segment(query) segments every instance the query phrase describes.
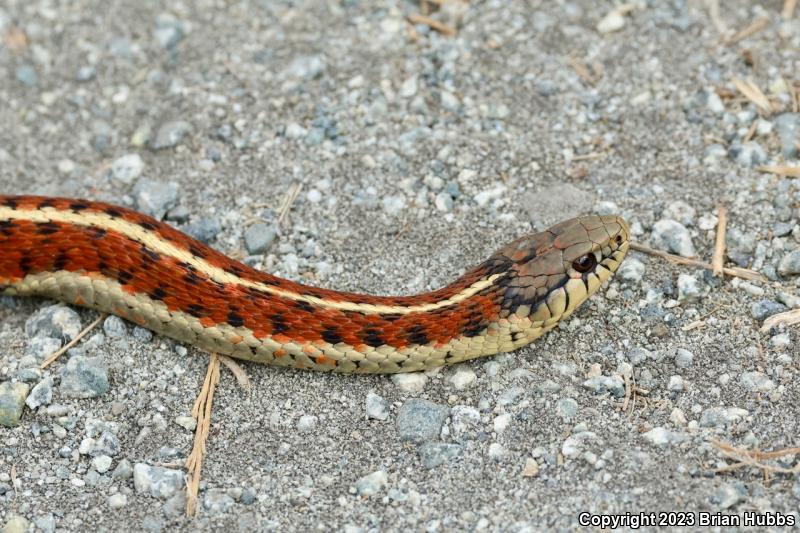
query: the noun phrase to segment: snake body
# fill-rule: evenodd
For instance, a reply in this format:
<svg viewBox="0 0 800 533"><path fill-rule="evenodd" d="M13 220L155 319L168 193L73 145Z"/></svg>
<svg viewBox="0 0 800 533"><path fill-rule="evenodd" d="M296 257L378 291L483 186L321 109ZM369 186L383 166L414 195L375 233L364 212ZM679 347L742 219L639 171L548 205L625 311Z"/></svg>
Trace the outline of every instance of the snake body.
<svg viewBox="0 0 800 533"><path fill-rule="evenodd" d="M629 226L618 216L586 216L565 221L543 232L527 235L510 243L442 289L414 296L375 296L334 291L301 284L255 270L150 217L122 207L92 201L31 196L0 196L0 294L43 296L112 313L158 333L207 350L250 361L324 371L363 373L388 373L416 371L519 348L530 343L567 317L614 273L628 252Z"/></svg>

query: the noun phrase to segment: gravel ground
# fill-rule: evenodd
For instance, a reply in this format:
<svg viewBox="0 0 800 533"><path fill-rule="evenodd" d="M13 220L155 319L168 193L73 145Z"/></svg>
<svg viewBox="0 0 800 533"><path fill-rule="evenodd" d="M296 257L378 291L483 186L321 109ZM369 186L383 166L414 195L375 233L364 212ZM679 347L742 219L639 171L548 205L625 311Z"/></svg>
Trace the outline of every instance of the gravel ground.
<svg viewBox="0 0 800 533"><path fill-rule="evenodd" d="M778 450L797 445L800 428L797 329L758 330L766 316L800 305L800 191L793 180L755 170L761 164L791 164L797 157L800 127L792 85L799 67L800 20L780 18L781 2L725 1L716 21L701 1L638 2L616 13L612 2L450 2L431 16L458 31L450 37L406 20L422 6L406 2L209 0L163 2L4 0L0 11L0 192L67 195L109 201L152 213L225 252L281 276L339 289L377 293L413 293L438 287L512 238L578 212L616 212L628 218L637 241L676 253L710 258L720 202L729 207L728 264L756 269L770 281L716 280L709 273L634 252L611 284L565 324L527 349L438 371L392 378L323 375L247 365L253 392L244 392L226 371L218 388L196 519L185 519L182 464L193 442L191 409L208 361L202 354L112 317L43 373L36 364L97 317L94 313L33 299L0 299L0 423L0 474L0 521L8 531L256 529L373 531L526 530L577 528L580 513L687 511L741 515L746 512L800 514L800 477L750 468L717 471L732 463L711 443L715 439L738 447ZM760 109L735 89L734 77L751 80L767 96L769 109ZM762 29L731 44L725 38L763 18ZM768 464L797 471L795 455L784 455ZM626 381L643 389L623 409ZM297 191L285 222L279 223L282 201Z"/></svg>

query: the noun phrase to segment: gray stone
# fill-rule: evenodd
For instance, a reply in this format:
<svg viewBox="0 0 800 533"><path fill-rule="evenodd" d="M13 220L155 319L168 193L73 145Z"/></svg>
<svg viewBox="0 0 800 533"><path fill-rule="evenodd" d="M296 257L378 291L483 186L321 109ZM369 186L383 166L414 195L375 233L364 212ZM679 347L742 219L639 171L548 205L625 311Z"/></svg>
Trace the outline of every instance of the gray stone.
<svg viewBox="0 0 800 533"><path fill-rule="evenodd" d="M218 218L213 217L208 218L202 218L192 222L183 228L184 232L196 239L206 244L210 242L219 234L222 229L222 226Z"/></svg>
<svg viewBox="0 0 800 533"><path fill-rule="evenodd" d="M180 470L170 469L158 466L153 466L143 463L137 463L134 467L133 471L134 487L139 494L145 494L165 500L173 495L184 486L184 473Z"/></svg>
<svg viewBox="0 0 800 533"><path fill-rule="evenodd" d="M764 299L750 305L751 315L757 320L763 320L773 315L783 312L787 310L786 306L778 302Z"/></svg>
<svg viewBox="0 0 800 533"><path fill-rule="evenodd" d="M111 169L111 174L113 178L125 184L131 184L141 175L144 169L144 162L139 154L134 153L127 154L116 159L112 162Z"/></svg>
<svg viewBox="0 0 800 533"><path fill-rule="evenodd" d="M356 481L355 486L356 490L359 495L368 497L376 494L382 490L388 482L388 474L383 470L378 470L361 478Z"/></svg>
<svg viewBox="0 0 800 533"><path fill-rule="evenodd" d="M748 493L745 484L740 481L734 481L729 483L724 483L712 494L708 498L709 502L716 508L721 510L730 508L737 504L746 500Z"/></svg>
<svg viewBox="0 0 800 533"><path fill-rule="evenodd" d="M693 353L683 348L677 348L675 354L675 360L676 366L683 368L688 367L692 365L694 356Z"/></svg>
<svg viewBox="0 0 800 533"><path fill-rule="evenodd" d="M443 425L449 414L449 409L445 406L421 399L413 398L406 401L399 409L396 422L398 432L402 440L415 442L419 443L438 439Z"/></svg>
<svg viewBox="0 0 800 533"><path fill-rule="evenodd" d="M34 87L38 85L39 81L38 75L35 70L32 66L27 64L23 64L18 67L15 72L15 76L18 81L28 87Z"/></svg>
<svg viewBox="0 0 800 533"><path fill-rule="evenodd" d="M767 392L773 390L775 387L775 383L767 377L764 373L756 371L749 372L745 372L741 375L740 380L741 385L751 391L758 392Z"/></svg>
<svg viewBox="0 0 800 533"><path fill-rule="evenodd" d="M324 57L319 55L303 56L295 58L284 71L284 75L290 77L305 80L310 80L316 78L322 74L326 65Z"/></svg>
<svg viewBox="0 0 800 533"><path fill-rule="evenodd" d="M571 398L563 398L559 399L556 405L556 409L558 413L563 419L568 420L574 418L577 413L578 407L578 402Z"/></svg>
<svg viewBox="0 0 800 533"><path fill-rule="evenodd" d="M63 342L67 342L76 337L81 330L81 325L80 316L72 309L64 305L56 304L41 309L26 320L25 327L25 331L28 336L32 338L39 337L46 337L59 339Z"/></svg>
<svg viewBox="0 0 800 533"><path fill-rule="evenodd" d="M425 468L430 469L434 468L446 462L452 461L460 456L464 450L461 445L449 443L430 442L420 445L418 450L421 463Z"/></svg>
<svg viewBox="0 0 800 533"><path fill-rule="evenodd" d="M60 338L38 336L31 339L26 346L25 353L35 359L35 364L37 364L53 353L60 349L63 343Z"/></svg>
<svg viewBox="0 0 800 533"><path fill-rule="evenodd" d="M32 411L43 405L49 405L52 400L53 388L53 379L48 376L39 382L32 390L25 401L26 404Z"/></svg>
<svg viewBox="0 0 800 533"><path fill-rule="evenodd" d="M96 74L96 67L93 65L85 65L80 67L76 75L76 81L81 82L86 82L90 81L95 78Z"/></svg>
<svg viewBox="0 0 800 533"><path fill-rule="evenodd" d="M12 383L7 381L0 383L0 426L9 427L13 427L19 425L29 388L27 384L18 382Z"/></svg>
<svg viewBox="0 0 800 533"><path fill-rule="evenodd" d="M663 447L669 445L678 444L685 441L689 438L685 433L672 431L668 430L663 427L658 426L642 434L642 437L649 442L656 446Z"/></svg>
<svg viewBox="0 0 800 533"><path fill-rule="evenodd" d="M60 391L65 397L74 398L92 398L106 393L109 389L109 383L106 368L101 357L90 358L82 356L73 356L61 370L61 380Z"/></svg>
<svg viewBox="0 0 800 533"><path fill-rule="evenodd" d="M146 179L140 179L134 187L133 193L137 209L141 212L157 219L162 219L168 210L177 205L179 188L178 184L174 182L162 182Z"/></svg>
<svg viewBox="0 0 800 533"><path fill-rule="evenodd" d="M701 297L704 291L700 283L696 277L686 274L680 273L677 282L678 294L678 302L689 302L694 301Z"/></svg>
<svg viewBox="0 0 800 533"><path fill-rule="evenodd" d="M712 407L703 411L699 423L701 427L723 427L729 424L737 422L749 414L746 410L739 408L731 407L733 408Z"/></svg>
<svg viewBox="0 0 800 533"><path fill-rule="evenodd" d="M249 254L259 254L265 252L273 243L277 234L275 227L262 222L258 222L248 227L244 234L245 246Z"/></svg>
<svg viewBox="0 0 800 533"><path fill-rule="evenodd" d="M668 251L686 257L692 257L696 255L695 250L690 233L685 226L674 220L668 219L661 219L654 224L652 232L653 246L656 248Z"/></svg>
<svg viewBox="0 0 800 533"><path fill-rule="evenodd" d="M155 150L159 150L173 147L180 143L186 135L190 133L193 129L192 125L188 122L180 120L163 123L158 129L155 136L152 140L150 144L151 149Z"/></svg>
<svg viewBox="0 0 800 533"><path fill-rule="evenodd" d="M301 433L308 433L313 432L317 425L318 421L318 417L314 415L302 415L298 420L296 426L297 430Z"/></svg>
<svg viewBox="0 0 800 533"><path fill-rule="evenodd" d="M798 154L798 143L800 143L800 113L784 113L774 118L773 123L782 145L782 154L785 159L790 159L795 158Z"/></svg>
<svg viewBox="0 0 800 533"><path fill-rule="evenodd" d="M112 478L116 480L125 480L130 478L133 472L132 465L128 459L122 459L115 468L112 474Z"/></svg>
<svg viewBox="0 0 800 533"><path fill-rule="evenodd" d="M387 420L389 416L389 404L384 398L372 392L369 392L366 397L365 404L367 418L379 420Z"/></svg>
<svg viewBox="0 0 800 533"><path fill-rule="evenodd" d="M583 382L584 387L598 394L610 393L617 397L623 397L625 393L625 387L623 379L616 375L611 376L595 376Z"/></svg>
<svg viewBox="0 0 800 533"><path fill-rule="evenodd" d="M106 455L112 457L117 455L121 448L118 438L114 434L109 431L103 431L99 437L94 443L89 454L94 457L102 455Z"/></svg>
<svg viewBox="0 0 800 533"><path fill-rule="evenodd" d="M161 47L168 50L172 49L177 45L187 32L187 28L184 22L176 18L172 15L168 13L161 13L156 20L156 26L153 31L153 35L155 39Z"/></svg>
<svg viewBox="0 0 800 533"><path fill-rule="evenodd" d="M219 489L214 489L207 491L203 497L203 507L211 516L223 514L235 505L235 500L224 491Z"/></svg>
<svg viewBox="0 0 800 533"><path fill-rule="evenodd" d="M763 164L767 159L767 155L764 149L756 142L751 141L742 144L737 142L732 144L728 151L728 156L742 166L751 167Z"/></svg>
<svg viewBox="0 0 800 533"><path fill-rule="evenodd" d="M33 519L34 524L44 533L54 533L56 527L56 523L55 516L51 513L46 513L48 514L38 516Z"/></svg>
<svg viewBox="0 0 800 533"><path fill-rule="evenodd" d="M645 270L645 266L643 262L634 257L628 257L619 268L616 275L618 279L627 283L638 284L643 277Z"/></svg>
<svg viewBox="0 0 800 533"><path fill-rule="evenodd" d="M12 515L6 522L3 528L2 533L26 533L29 528L29 521L22 516L18 515Z"/></svg>
<svg viewBox="0 0 800 533"><path fill-rule="evenodd" d="M134 326L133 331L133 338L142 343L146 343L151 341L153 337L153 333L149 330L138 326Z"/></svg>
<svg viewBox="0 0 800 533"><path fill-rule="evenodd" d="M103 329L106 336L110 338L122 338L127 336L127 328L124 320L114 315L110 315L103 321Z"/></svg>
<svg viewBox="0 0 800 533"><path fill-rule="evenodd" d="M663 217L667 219L673 219L685 226L689 226L693 225L696 212L694 208L684 201L679 200L670 203L664 210Z"/></svg>
<svg viewBox="0 0 800 533"><path fill-rule="evenodd" d="M628 361L634 366L639 365L643 363L649 358L654 358L653 354L648 350L642 347L634 347L628 352L627 357Z"/></svg>
<svg viewBox="0 0 800 533"><path fill-rule="evenodd" d="M782 276L786 276L800 274L800 249L797 249L785 255L781 260L778 266L778 273Z"/></svg>

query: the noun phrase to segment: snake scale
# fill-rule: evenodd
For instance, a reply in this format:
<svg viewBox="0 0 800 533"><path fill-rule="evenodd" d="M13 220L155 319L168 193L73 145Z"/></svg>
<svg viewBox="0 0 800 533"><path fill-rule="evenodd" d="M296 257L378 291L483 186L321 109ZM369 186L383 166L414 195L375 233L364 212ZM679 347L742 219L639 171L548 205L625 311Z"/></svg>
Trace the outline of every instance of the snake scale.
<svg viewBox="0 0 800 533"><path fill-rule="evenodd" d="M0 196L0 294L42 296L111 313L154 331L203 349L250 361L307 369L352 373L390 373L415 371L513 350L532 342L571 314L616 271L629 249L629 228L619 216L586 216L564 221L543 232L527 235L511 242L444 288L414 296L376 296L341 292L309 286L264 273L232 259L164 223L129 209L94 201L32 196Z"/></svg>

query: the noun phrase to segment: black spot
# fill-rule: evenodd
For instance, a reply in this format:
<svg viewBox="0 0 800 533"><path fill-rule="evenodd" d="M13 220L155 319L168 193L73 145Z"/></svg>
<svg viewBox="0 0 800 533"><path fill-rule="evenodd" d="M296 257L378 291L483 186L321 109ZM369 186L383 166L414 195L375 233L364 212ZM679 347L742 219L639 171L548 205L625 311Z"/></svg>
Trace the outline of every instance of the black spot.
<svg viewBox="0 0 800 533"><path fill-rule="evenodd" d="M52 199L48 198L43 200L38 204L37 209L41 209L54 206L54 202Z"/></svg>
<svg viewBox="0 0 800 533"><path fill-rule="evenodd" d="M155 262L159 261L160 255L156 252L150 249L144 245L141 245L140 249L146 262L148 261Z"/></svg>
<svg viewBox="0 0 800 533"><path fill-rule="evenodd" d="M461 332L463 336L469 337L473 337L478 336L488 327L488 323L483 319L478 322L470 322Z"/></svg>
<svg viewBox="0 0 800 533"><path fill-rule="evenodd" d="M227 320L230 325L235 327L239 327L243 326L244 322L243 318L234 311L230 311L227 317Z"/></svg>
<svg viewBox="0 0 800 533"><path fill-rule="evenodd" d="M408 342L412 344L423 345L428 344L430 340L426 333L424 326L418 324L413 326L407 331L405 335Z"/></svg>
<svg viewBox="0 0 800 533"><path fill-rule="evenodd" d="M23 274L28 274L31 270L32 265L31 264L32 260L31 257L27 255L23 255L19 262L19 267Z"/></svg>
<svg viewBox="0 0 800 533"><path fill-rule="evenodd" d="M17 225L11 220L0 220L0 233L1 233L7 236L11 235L12 229Z"/></svg>
<svg viewBox="0 0 800 533"><path fill-rule="evenodd" d="M270 319L272 323L272 334L278 334L286 332L289 328L287 324L283 315L279 313L271 315Z"/></svg>
<svg viewBox="0 0 800 533"><path fill-rule="evenodd" d="M190 253L195 256L201 258L205 258L207 254L204 250L200 248L193 244L190 244L189 249Z"/></svg>
<svg viewBox="0 0 800 533"><path fill-rule="evenodd" d="M125 270L118 270L116 276L118 282L123 285L127 283L133 278L133 274L132 273Z"/></svg>
<svg viewBox="0 0 800 533"><path fill-rule="evenodd" d="M279 279L275 278L267 278L260 280L260 282L266 285L273 286L279 286L281 285L281 281Z"/></svg>
<svg viewBox="0 0 800 533"><path fill-rule="evenodd" d="M378 347L384 345L385 341L381 337L381 332L377 330L373 329L365 329L361 336L365 344L372 347Z"/></svg>
<svg viewBox="0 0 800 533"><path fill-rule="evenodd" d="M69 204L70 209L74 211L75 212L79 212L88 209L89 205L87 203L81 202L73 202Z"/></svg>
<svg viewBox="0 0 800 533"><path fill-rule="evenodd" d="M295 306L300 309L304 311L309 313L313 313L314 311L314 307L309 303L305 301L301 300L297 300L295 303Z"/></svg>
<svg viewBox="0 0 800 533"><path fill-rule="evenodd" d="M53 270L63 270L66 265L68 258L65 252L60 252L55 259L53 263Z"/></svg>
<svg viewBox="0 0 800 533"><path fill-rule="evenodd" d="M312 289L304 290L301 294L305 296L308 296L316 298L324 298L324 295L321 293Z"/></svg>
<svg viewBox="0 0 800 533"><path fill-rule="evenodd" d="M139 222L139 226L149 231L153 231L158 227L153 222L146 220L144 220Z"/></svg>
<svg viewBox="0 0 800 533"><path fill-rule="evenodd" d="M37 224L37 234L44 235L50 235L55 233L59 231L60 227L56 224L52 222L46 222L48 223Z"/></svg>
<svg viewBox="0 0 800 533"><path fill-rule="evenodd" d="M92 233L92 238L96 240L103 238L107 234L107 230L97 227L91 226L87 228L87 232L88 231Z"/></svg>
<svg viewBox="0 0 800 533"><path fill-rule="evenodd" d="M394 313L396 314L382 314L381 317L390 322L393 322L401 318L403 315Z"/></svg>
<svg viewBox="0 0 800 533"><path fill-rule="evenodd" d="M161 287L157 287L148 293L149 297L155 300L163 300L163 298L165 298L167 294L165 290Z"/></svg>
<svg viewBox="0 0 800 533"><path fill-rule="evenodd" d="M324 341L332 344L336 344L344 341L335 327L327 327L322 333L322 337Z"/></svg>
<svg viewBox="0 0 800 533"><path fill-rule="evenodd" d="M18 200L14 198L6 198L3 203L4 206L12 209L16 209L18 205Z"/></svg>
<svg viewBox="0 0 800 533"><path fill-rule="evenodd" d="M224 271L230 274L232 274L238 276L242 273L242 269L237 265L233 264L235 265L231 265L224 267Z"/></svg>
<svg viewBox="0 0 800 533"><path fill-rule="evenodd" d="M119 218L123 216L123 214L121 210L120 209L113 206L109 206L104 209L105 213L109 216L113 218Z"/></svg>
<svg viewBox="0 0 800 533"><path fill-rule="evenodd" d="M186 311L190 314L195 317L200 318L206 315L207 311L205 307L199 304L191 304L186 307Z"/></svg>

